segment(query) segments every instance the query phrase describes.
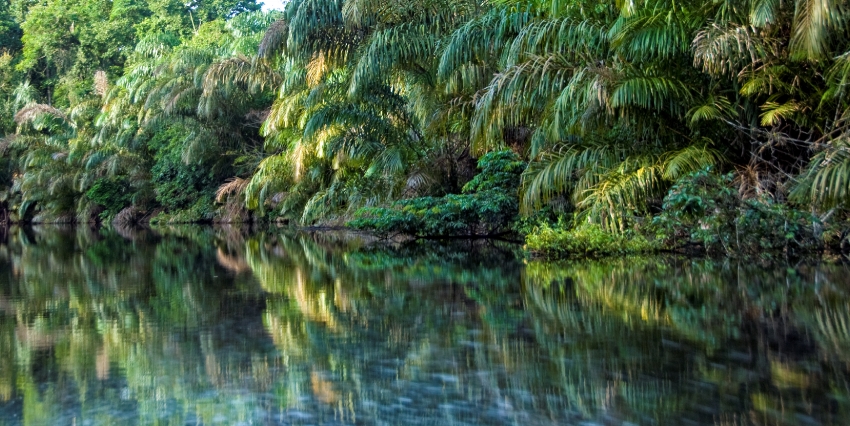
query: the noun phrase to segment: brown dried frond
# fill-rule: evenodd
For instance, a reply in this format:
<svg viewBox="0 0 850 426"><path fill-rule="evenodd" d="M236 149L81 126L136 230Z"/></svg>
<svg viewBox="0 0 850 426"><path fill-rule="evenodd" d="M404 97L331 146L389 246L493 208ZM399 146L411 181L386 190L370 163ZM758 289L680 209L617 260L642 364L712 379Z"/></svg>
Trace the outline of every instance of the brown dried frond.
<svg viewBox="0 0 850 426"><path fill-rule="evenodd" d="M289 34L289 26L287 21L283 20L278 20L271 24L265 33L258 50L258 55L263 58L266 58L279 52L284 44Z"/></svg>
<svg viewBox="0 0 850 426"><path fill-rule="evenodd" d="M105 96L109 88L109 84L108 77L105 71L101 70L97 70L94 75L94 90L97 95L102 97Z"/></svg>
<svg viewBox="0 0 850 426"><path fill-rule="evenodd" d="M23 108L15 114L14 121L18 124L31 121L43 114L49 114L67 121L68 117L60 110L47 104L32 104Z"/></svg>
<svg viewBox="0 0 850 426"><path fill-rule="evenodd" d="M766 195L773 197L777 195L776 192L779 187L779 179L775 174L765 170L757 165L749 164L750 165L737 167L733 183L738 188L738 195L743 199L751 199L760 198Z"/></svg>
<svg viewBox="0 0 850 426"><path fill-rule="evenodd" d="M249 182L249 180L236 177L230 179L224 184L220 186L216 192L216 202L223 203L231 194L240 195L243 193Z"/></svg>

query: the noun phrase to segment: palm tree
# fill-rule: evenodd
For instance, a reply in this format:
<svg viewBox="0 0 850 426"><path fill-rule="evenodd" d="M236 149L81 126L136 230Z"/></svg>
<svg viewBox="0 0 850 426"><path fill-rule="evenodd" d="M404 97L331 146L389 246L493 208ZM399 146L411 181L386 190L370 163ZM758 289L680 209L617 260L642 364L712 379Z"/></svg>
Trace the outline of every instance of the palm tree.
<svg viewBox="0 0 850 426"><path fill-rule="evenodd" d="M267 149L274 153L263 161L247 188L249 207L261 209L275 193L285 214L306 223L320 217L386 201L407 194L431 190L457 191L462 183L458 177L458 160L465 157L466 130L441 92L437 80L437 51L440 41L475 8L470 1L424 0L402 4L367 1L293 1L288 4L283 20L271 26L260 48L260 57L279 61L285 76L276 101L263 127Z"/></svg>
<svg viewBox="0 0 850 426"><path fill-rule="evenodd" d="M630 216L645 214L677 178L704 167L730 162L748 167L749 172L767 169L767 179L783 179L805 166L806 152L842 133L843 120L827 115L831 108L842 118L841 66L832 66L830 90L818 78L826 73L828 58L843 53L844 13L840 3L809 1L790 3L754 1L733 7L725 2L713 4L659 0L620 3L603 6L581 1L509 1L492 2L492 8L465 23L451 35L442 53L439 75L449 89L464 95L472 108L470 136L476 153L503 147L520 135L520 146L533 159L523 181L523 211L530 212L568 197L586 220L604 223L612 230L623 229ZM801 188L817 181L822 194L827 186L820 177L801 181ZM839 155L840 147L820 156ZM837 180L829 191L844 187ZM824 166L840 163L819 161ZM832 131L825 140L817 138Z"/></svg>
<svg viewBox="0 0 850 426"><path fill-rule="evenodd" d="M262 141L257 133L264 110L270 101L269 92L281 78L272 65L249 56L258 48L263 32L275 20L276 13L251 12L239 15L227 22L216 21L201 26L194 39L182 44L170 34L155 34L141 41L126 73L106 96L103 112L98 119L99 130L92 143L106 153L89 165L133 163L132 167L121 169L134 187L137 205L176 202L183 197L178 194L176 199L161 185L192 165L200 165L200 173L210 172L216 177L212 184L217 185L230 176L246 173L254 168L261 157ZM157 146L156 138L168 137L167 132L176 130L176 145ZM198 183L198 171L194 175L183 178ZM174 161L174 154L184 166L165 164ZM244 216L230 208L233 218ZM207 202L211 202L212 188L208 188ZM172 173L165 178L156 173ZM223 192L221 197L228 198L228 192Z"/></svg>
<svg viewBox="0 0 850 426"><path fill-rule="evenodd" d="M662 1L648 1L640 7L600 6L579 1L569 2L540 1L535 2L507 1L454 32L441 58L440 75L454 87L480 86L472 97L471 137L477 152L503 147L518 130L527 135L520 145L533 159L523 181L523 207L527 213L563 195L572 195L572 201L589 219L606 223L613 229L622 229L624 216L645 210L647 203L659 198L672 179L722 159L709 140L683 133L695 95L687 82L700 79L688 61L690 38L697 28L694 11ZM482 78L486 71L497 70L489 81Z"/></svg>

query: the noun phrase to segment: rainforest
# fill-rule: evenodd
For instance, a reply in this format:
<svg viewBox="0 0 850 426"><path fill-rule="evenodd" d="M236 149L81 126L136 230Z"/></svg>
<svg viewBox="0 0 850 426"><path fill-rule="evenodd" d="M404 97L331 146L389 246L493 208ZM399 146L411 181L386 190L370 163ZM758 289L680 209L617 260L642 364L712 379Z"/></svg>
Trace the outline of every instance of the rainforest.
<svg viewBox="0 0 850 426"><path fill-rule="evenodd" d="M415 0L400 2L369 0L289 0L281 10L263 10L255 0L1 0L0 19L0 212L5 223L55 222L148 223L281 222L302 226L347 226L385 236L439 237L502 236L525 241L528 250L545 257L641 252L686 247L731 254L842 249L848 244L850 187L850 4L842 0Z"/></svg>

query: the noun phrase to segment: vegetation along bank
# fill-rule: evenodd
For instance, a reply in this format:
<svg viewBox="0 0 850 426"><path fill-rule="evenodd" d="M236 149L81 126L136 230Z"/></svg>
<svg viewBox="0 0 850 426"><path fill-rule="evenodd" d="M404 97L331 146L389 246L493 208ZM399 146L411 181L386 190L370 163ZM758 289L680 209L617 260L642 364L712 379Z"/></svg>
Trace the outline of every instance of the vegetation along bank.
<svg viewBox="0 0 850 426"><path fill-rule="evenodd" d="M847 247L850 170L850 3L840 0L676 0L595 1L585 0L419 0L392 2L369 0L289 0L282 11L261 11L255 0L43 0L0 0L0 219L6 222L142 222L285 221L298 225L342 224L388 236L444 237L493 236L525 240L527 249L544 257L649 251L687 247L730 253L809 251Z"/></svg>

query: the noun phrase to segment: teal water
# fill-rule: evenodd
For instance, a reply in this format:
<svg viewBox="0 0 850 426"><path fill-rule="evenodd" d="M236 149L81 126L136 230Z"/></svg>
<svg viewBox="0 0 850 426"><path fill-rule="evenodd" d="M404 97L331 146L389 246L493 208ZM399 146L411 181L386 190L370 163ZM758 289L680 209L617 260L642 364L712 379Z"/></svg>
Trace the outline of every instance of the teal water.
<svg viewBox="0 0 850 426"><path fill-rule="evenodd" d="M40 227L0 233L0 425L249 425L850 425L850 268L838 262L744 261L646 257L555 264L521 260L514 245L491 242L381 248L368 245L356 235L294 233L280 230L253 232L231 228L180 227L137 232Z"/></svg>

